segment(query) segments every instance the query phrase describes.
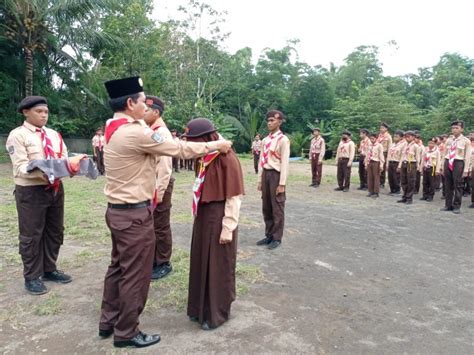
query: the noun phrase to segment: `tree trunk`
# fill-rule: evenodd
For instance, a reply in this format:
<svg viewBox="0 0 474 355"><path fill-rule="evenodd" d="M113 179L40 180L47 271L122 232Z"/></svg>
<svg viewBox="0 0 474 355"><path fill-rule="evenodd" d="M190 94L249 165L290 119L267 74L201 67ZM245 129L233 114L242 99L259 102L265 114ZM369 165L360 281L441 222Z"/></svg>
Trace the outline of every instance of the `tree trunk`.
<svg viewBox="0 0 474 355"><path fill-rule="evenodd" d="M26 65L25 74L25 92L26 96L31 96L33 92L33 54L31 50L27 48L25 48L25 67Z"/></svg>

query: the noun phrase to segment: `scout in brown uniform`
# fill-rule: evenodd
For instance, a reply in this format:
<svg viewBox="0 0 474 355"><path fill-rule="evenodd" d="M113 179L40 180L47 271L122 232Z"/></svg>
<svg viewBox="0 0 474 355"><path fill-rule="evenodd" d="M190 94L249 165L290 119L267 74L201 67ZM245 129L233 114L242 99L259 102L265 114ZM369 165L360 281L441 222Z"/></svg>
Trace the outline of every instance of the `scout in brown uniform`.
<svg viewBox="0 0 474 355"><path fill-rule="evenodd" d="M441 160L441 164L443 164L443 161L446 154L446 141L448 137L445 133L442 135L438 136L438 148L440 152ZM440 176L438 188L442 189L442 197L440 198L444 199L445 197L445 191L444 174L441 173Z"/></svg>
<svg viewBox="0 0 474 355"><path fill-rule="evenodd" d="M205 143L178 143L171 139L166 139L158 132L151 129L142 119L147 109L141 81L137 76L104 83L110 98L109 104L115 113L113 118L107 121L105 132L106 144L104 152L106 173L106 184L104 190L108 203L106 214L106 222L111 231L112 245L111 263L107 271L104 282L104 289L99 327L99 335L104 338L114 334L114 347L145 347L161 341L159 335L146 335L138 329L138 319L145 306L149 288L155 250L155 237L152 214L149 207L156 188L156 156L161 155L182 157L187 159L205 155L213 150L222 149L225 153L230 147L230 142L222 141Z"/></svg>
<svg viewBox="0 0 474 355"><path fill-rule="evenodd" d="M59 133L45 126L48 120L48 108L47 101L44 97L36 96L29 96L22 100L18 107L18 111L26 117L23 125L11 131L7 139L6 147L12 161L15 186L15 196L19 227L19 249L24 268L25 289L31 294L38 295L46 293L47 289L43 283L43 279L66 284L71 281L71 277L57 270L56 263L60 248L63 242L64 230L64 193L63 186L60 180L55 180L52 185L40 170L28 173L26 169L30 161L36 159L67 159L67 149Z"/></svg>
<svg viewBox="0 0 474 355"><path fill-rule="evenodd" d="M342 191L346 192L349 191L350 185L351 169L352 165L355 155L355 145L351 138L351 133L347 130L342 133L342 138L338 146L336 155L338 188L335 188L336 191Z"/></svg>
<svg viewBox="0 0 474 355"><path fill-rule="evenodd" d="M474 131L470 133L471 149L470 169L471 187L471 206L470 204L469 208L474 208Z"/></svg>
<svg viewBox="0 0 474 355"><path fill-rule="evenodd" d="M383 122L380 126L378 138L378 142L382 144L384 153L385 162L383 168L381 172L381 187L384 188L386 178L387 164L387 160L388 150L392 143L392 138L389 132L388 133L389 128L388 124Z"/></svg>
<svg viewBox="0 0 474 355"><path fill-rule="evenodd" d="M416 172L418 169L421 153L419 146L414 142L415 134L412 130L405 132L405 139L407 143L402 151L401 158L398 166L398 170L400 173L401 184L403 192L402 198L396 202L403 203L412 204L413 200L413 195L415 191L416 177Z"/></svg>
<svg viewBox="0 0 474 355"><path fill-rule="evenodd" d="M319 128L315 128L313 131L313 137L311 141L309 155L311 160L312 180L312 184L309 186L317 188L320 185L322 176L322 166L325 153L325 140L321 137Z"/></svg>
<svg viewBox="0 0 474 355"><path fill-rule="evenodd" d="M406 145L406 142L403 137L405 132L398 130L394 134L394 141L390 147L388 153L387 157L388 161L388 179L390 190L390 195L394 196L400 194L401 189L400 182L400 173L398 170L398 166L400 162L401 158L402 152Z"/></svg>
<svg viewBox="0 0 474 355"><path fill-rule="evenodd" d="M417 130L414 131L415 135L415 140L414 138L415 143L419 146L420 150L420 160L418 163L418 167L421 167L422 163L421 159L425 149L421 136L420 132ZM420 190L421 186L421 178L422 172L421 174L420 169L418 169L416 175L415 191L414 194L418 194Z"/></svg>
<svg viewBox="0 0 474 355"><path fill-rule="evenodd" d="M236 298L235 279L235 273L237 254L238 233L237 229L242 197L244 193L244 186L242 170L239 160L232 150L226 154L212 153L196 161L196 180L193 190L193 210L194 220L191 247L189 283L189 292L187 314L192 321L197 321L204 330L214 329L229 319L232 303ZM209 120L202 118L189 121L188 126L189 130L187 134L188 141L209 142L217 140L219 136L214 126Z"/></svg>
<svg viewBox="0 0 474 355"><path fill-rule="evenodd" d="M468 175L470 166L471 152L471 145L470 140L463 135L464 125L464 121L454 121L451 125L452 136L447 139L446 146L446 151L443 170L442 171L445 177L446 190L445 207L440 210L445 211L451 211L459 215L463 193L462 188L462 181L464 177Z"/></svg>
<svg viewBox="0 0 474 355"><path fill-rule="evenodd" d="M440 174L441 166L441 157L438 149L436 145L436 138L432 138L428 143L428 147L423 151L422 158L422 163L419 169L422 173L423 177L423 195L419 200L424 200L429 202L433 201L435 193L435 177Z"/></svg>
<svg viewBox="0 0 474 355"><path fill-rule="evenodd" d="M260 134L256 134L254 141L252 143L252 152L254 160L254 169L256 174L258 174L258 166L260 158L261 146L261 138Z"/></svg>
<svg viewBox="0 0 474 355"><path fill-rule="evenodd" d="M172 194L175 180L172 176L173 166L173 158L166 156L157 157L156 174L157 184L155 193L152 204L153 208L153 217L156 242L151 280L157 280L166 276L172 271L171 259L172 251L172 234L170 222L170 218ZM144 117L145 122L151 124L151 128L166 139L174 139L166 128L166 124L162 118L165 106L162 100L154 96L147 96L145 103L149 107Z"/></svg>
<svg viewBox="0 0 474 355"><path fill-rule="evenodd" d="M380 185L380 172L384 165L385 160L384 155L383 148L382 144L377 141L377 134L373 133L369 135L370 143L367 154L366 159L364 163L367 169L368 187L369 192L367 196L376 198L379 197Z"/></svg>
<svg viewBox="0 0 474 355"><path fill-rule="evenodd" d="M96 133L92 139L93 154L94 160L97 164L97 168L100 174L103 175L105 171L103 155L103 151L105 143L105 139L103 135L103 131L101 127L96 130Z"/></svg>
<svg viewBox="0 0 474 355"><path fill-rule="evenodd" d="M359 171L360 186L357 190L364 190L368 189L366 164L365 163L370 143L369 135L369 131L366 129L362 129L359 131L360 135L360 142L358 150L359 154L359 167L358 171Z"/></svg>
<svg viewBox="0 0 474 355"><path fill-rule="evenodd" d="M267 245L268 249L275 249L281 244L284 228L284 212L286 196L285 189L289 167L290 145L289 139L281 132L280 127L284 119L283 113L279 111L273 110L266 113L267 127L270 134L263 139L259 170L258 183L258 190L262 192L262 209L265 226L265 238L257 242L257 245Z"/></svg>

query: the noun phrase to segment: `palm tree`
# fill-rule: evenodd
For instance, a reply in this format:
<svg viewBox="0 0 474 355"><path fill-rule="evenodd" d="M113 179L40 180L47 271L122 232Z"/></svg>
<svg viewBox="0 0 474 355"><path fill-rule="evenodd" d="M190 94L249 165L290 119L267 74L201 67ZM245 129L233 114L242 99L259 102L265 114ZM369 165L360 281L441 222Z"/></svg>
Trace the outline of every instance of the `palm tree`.
<svg viewBox="0 0 474 355"><path fill-rule="evenodd" d="M33 94L33 81L34 61L36 53L45 53L50 49L62 54L69 59L74 59L61 49L56 47L60 37L66 35L86 31L92 38L101 36L99 32L92 33L80 24L84 21L96 17L100 10L114 3L108 0L3 0L0 4L0 37L14 42L21 48L25 61L25 94L28 96Z"/></svg>

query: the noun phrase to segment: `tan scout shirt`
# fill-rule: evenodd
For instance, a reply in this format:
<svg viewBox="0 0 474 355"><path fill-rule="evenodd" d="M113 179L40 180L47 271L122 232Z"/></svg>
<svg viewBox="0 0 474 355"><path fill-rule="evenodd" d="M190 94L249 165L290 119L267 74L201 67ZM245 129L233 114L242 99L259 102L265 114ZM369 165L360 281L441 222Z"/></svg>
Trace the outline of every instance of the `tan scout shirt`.
<svg viewBox="0 0 474 355"><path fill-rule="evenodd" d="M387 161L391 161L400 162L402 153L404 148L406 148L407 143L404 139L402 140L401 140L397 143L392 143L388 151L387 157Z"/></svg>
<svg viewBox="0 0 474 355"><path fill-rule="evenodd" d="M284 185L285 187L289 169L290 141L286 135L283 135L281 139L274 139L269 149L268 155L268 159L267 163L262 167L265 169L273 169L280 172L280 178L279 185ZM260 156L259 165L258 182L261 183L262 175L263 169L262 171L261 163L264 158L265 148L266 144L271 141L270 136L266 136L262 141L262 148Z"/></svg>
<svg viewBox="0 0 474 355"><path fill-rule="evenodd" d="M341 140L338 146L336 156L336 161L340 159L341 158L349 158L349 163L347 164L351 165L354 159L355 155L355 143L351 140L349 140L345 142Z"/></svg>
<svg viewBox="0 0 474 355"><path fill-rule="evenodd" d="M219 145L215 142L203 143L195 143L182 141L178 142L172 139L164 139L159 132L155 132L142 120L136 120L122 113L116 113L113 118L128 118L129 122L117 129L105 147L104 151L106 175L106 183L104 191L109 203L121 204L130 203L137 203L152 199L156 186L156 155L173 156L187 159L206 155L209 151L217 149Z"/></svg>
<svg viewBox="0 0 474 355"><path fill-rule="evenodd" d="M169 184L171 177L173 168L172 165L172 157L164 156L158 156L157 159L156 171L157 177L157 193L158 201L162 201L165 192ZM165 127L160 127L157 131L164 137L167 139L172 139L174 140L168 129Z"/></svg>
<svg viewBox="0 0 474 355"><path fill-rule="evenodd" d="M360 155L366 156L368 152L369 146L371 143L369 138L367 137L360 142L358 151Z"/></svg>
<svg viewBox="0 0 474 355"><path fill-rule="evenodd" d="M365 164L368 165L371 161L375 161L380 162L382 166L383 165L385 161L383 151L383 145L377 142L374 144L370 143L367 156L366 156L365 160Z"/></svg>
<svg viewBox="0 0 474 355"><path fill-rule="evenodd" d="M325 148L326 150L325 144L325 140L320 136L317 138L312 138L310 148L310 160L313 154L319 154L319 160L322 161L325 155Z"/></svg>
<svg viewBox="0 0 474 355"><path fill-rule="evenodd" d="M464 171L465 173L469 171L471 155L471 143L468 138L461 134L456 140L454 136L450 136L446 142L445 159L449 159L450 152L451 150L452 144L456 144L456 151L455 160L464 160Z"/></svg>
<svg viewBox="0 0 474 355"><path fill-rule="evenodd" d="M242 195L239 195L226 199L225 204L225 211L224 216L222 222L222 227L221 236L224 234L229 236L229 239L233 231L237 228L240 214L240 210L242 201Z"/></svg>
<svg viewBox="0 0 474 355"><path fill-rule="evenodd" d="M413 141L410 143L405 145L403 151L402 149L401 159L399 163L398 167L401 168L403 162L415 163L420 164L421 160L421 150L419 146Z"/></svg>
<svg viewBox="0 0 474 355"><path fill-rule="evenodd" d="M7 139L6 148L9 153L13 166L13 173L15 185L26 186L47 185L48 181L39 170L27 173L26 169L29 162L36 159L45 159L45 155L40 132L36 132L37 127L25 121L23 125L11 131ZM56 158L67 158L67 148L59 134L55 131L49 128L43 127L48 137L51 141L53 149L56 154ZM62 144L62 152L60 157L61 148Z"/></svg>
<svg viewBox="0 0 474 355"><path fill-rule="evenodd" d="M382 144L384 153L388 151L389 148L392 144L392 136L387 132L386 131L383 135L379 133L378 142Z"/></svg>
<svg viewBox="0 0 474 355"><path fill-rule="evenodd" d="M436 173L439 173L441 168L441 156L438 148L436 146L432 151L427 147L426 147L423 152L422 157L422 163L419 170L421 171L428 168L434 167Z"/></svg>
<svg viewBox="0 0 474 355"><path fill-rule="evenodd" d="M102 135L100 135L100 136L96 134L92 139L92 144L93 148L95 148L101 146L103 148L105 144L105 137Z"/></svg>
<svg viewBox="0 0 474 355"><path fill-rule="evenodd" d="M471 145L471 153L470 166L470 170L474 170L474 147L472 142ZM472 188L473 190L474 186L471 186L471 190Z"/></svg>
<svg viewBox="0 0 474 355"><path fill-rule="evenodd" d="M253 154L260 154L261 150L262 141L260 140L254 140L252 143L252 150Z"/></svg>

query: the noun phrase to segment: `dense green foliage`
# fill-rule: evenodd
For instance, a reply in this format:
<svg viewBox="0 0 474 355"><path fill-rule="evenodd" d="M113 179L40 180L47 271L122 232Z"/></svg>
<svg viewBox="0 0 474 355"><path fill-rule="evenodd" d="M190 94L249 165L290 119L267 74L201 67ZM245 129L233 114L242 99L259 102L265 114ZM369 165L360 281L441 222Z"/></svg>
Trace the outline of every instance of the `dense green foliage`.
<svg viewBox="0 0 474 355"><path fill-rule="evenodd" d="M181 129L190 118L204 116L213 119L226 135L234 138L238 151L248 150L252 138L256 132L265 133L264 114L269 109L281 109L288 118L283 130L291 134L294 143L293 154L298 154L300 148L307 145L311 127L320 126L332 147L336 142L342 130L346 128L355 132L360 128L377 129L380 121L386 121L394 128L421 130L425 138L448 131L450 121L453 117L465 120L468 128L474 128L474 60L455 53L445 53L434 67L419 69L418 73L397 77L384 77L376 46L360 46L348 55L342 67L313 67L298 60L297 40L290 41L284 48L265 50L256 64L252 63L252 51L246 47L232 54L222 49L228 34L222 33L219 27L226 15L197 0L191 0L186 8L179 9L186 20L157 23L150 19L152 0L3 0L0 6L0 132L6 133L23 120L15 111L17 103L28 93L47 96L50 102L50 125L62 132L65 137L87 137L111 115L103 82L115 78L131 75L142 75L147 93L161 96L167 104L165 116L172 127ZM200 34L205 23L207 36Z"/></svg>

